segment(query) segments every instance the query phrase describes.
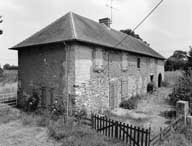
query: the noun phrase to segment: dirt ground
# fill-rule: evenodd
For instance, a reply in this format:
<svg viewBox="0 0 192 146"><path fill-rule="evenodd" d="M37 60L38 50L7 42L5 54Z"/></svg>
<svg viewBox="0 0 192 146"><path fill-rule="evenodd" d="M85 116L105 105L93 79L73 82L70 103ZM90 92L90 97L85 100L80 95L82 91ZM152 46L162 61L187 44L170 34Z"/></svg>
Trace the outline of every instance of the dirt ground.
<svg viewBox="0 0 192 146"><path fill-rule="evenodd" d="M0 146L57 146L62 145L48 138L46 128L29 126L23 126L20 120L16 120L5 124L1 124L0 127Z"/></svg>
<svg viewBox="0 0 192 146"><path fill-rule="evenodd" d="M131 110L121 109L117 109L113 112L123 117L124 116L125 117L123 121L124 122L130 124L131 124L142 127L147 128L151 127L152 131L152 134L156 134L160 129L160 127L166 127L168 122L170 121L170 119L166 119L161 113L165 111L168 111L173 109L173 107L166 102L167 99L169 94L171 93L172 88L165 88L163 87L156 90L153 94L149 94L143 97L142 98L139 102L137 108L138 109Z"/></svg>

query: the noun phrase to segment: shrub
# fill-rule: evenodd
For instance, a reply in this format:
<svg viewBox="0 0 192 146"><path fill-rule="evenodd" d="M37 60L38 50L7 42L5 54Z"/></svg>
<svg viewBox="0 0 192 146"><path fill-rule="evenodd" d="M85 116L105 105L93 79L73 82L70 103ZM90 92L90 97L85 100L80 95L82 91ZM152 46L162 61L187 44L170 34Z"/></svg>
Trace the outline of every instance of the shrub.
<svg viewBox="0 0 192 146"><path fill-rule="evenodd" d="M154 83L152 82L151 82L147 84L147 91L148 93L152 93L154 91L155 87Z"/></svg>
<svg viewBox="0 0 192 146"><path fill-rule="evenodd" d="M120 103L120 107L126 109L135 109L137 106L139 98L140 99L142 98L138 95L134 96L133 96L127 100L125 100Z"/></svg>
<svg viewBox="0 0 192 146"><path fill-rule="evenodd" d="M35 92L32 93L34 94L30 97L29 98L27 101L27 111L35 111L37 109L39 102L40 99L39 98L38 94Z"/></svg>
<svg viewBox="0 0 192 146"><path fill-rule="evenodd" d="M169 86L169 82L167 81L162 81L162 85L161 83L162 87L168 87Z"/></svg>

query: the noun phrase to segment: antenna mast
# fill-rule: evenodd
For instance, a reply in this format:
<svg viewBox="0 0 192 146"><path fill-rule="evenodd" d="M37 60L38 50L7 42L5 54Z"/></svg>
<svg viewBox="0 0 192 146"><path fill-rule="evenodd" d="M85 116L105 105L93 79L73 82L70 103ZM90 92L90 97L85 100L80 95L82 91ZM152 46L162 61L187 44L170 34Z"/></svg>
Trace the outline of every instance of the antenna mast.
<svg viewBox="0 0 192 146"><path fill-rule="evenodd" d="M111 25L112 23L112 21L113 9L115 9L113 6L113 0L110 0L110 5L106 4L106 7L109 7L110 9L111 21Z"/></svg>

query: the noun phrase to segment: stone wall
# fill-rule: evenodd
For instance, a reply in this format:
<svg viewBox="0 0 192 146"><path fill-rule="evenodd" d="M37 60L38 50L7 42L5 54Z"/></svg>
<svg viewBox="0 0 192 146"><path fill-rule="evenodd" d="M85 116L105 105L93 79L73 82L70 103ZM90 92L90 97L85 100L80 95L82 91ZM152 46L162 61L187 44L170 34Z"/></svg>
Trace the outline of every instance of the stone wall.
<svg viewBox="0 0 192 146"><path fill-rule="evenodd" d="M121 101L129 98L138 94L145 94L147 91L147 85L150 81L150 75L153 75L155 84L158 85L158 74L161 73L164 79L164 62L156 59L135 54L133 54L121 51L113 51L108 49L95 46L87 45L77 44L74 46L75 50L75 89L74 89L76 96L76 103L78 107L84 106L90 111L102 111L106 109L118 107ZM103 66L101 70L96 70L95 63L95 59L94 52L97 48L102 49L103 55ZM122 57L123 53L127 55L127 69L122 69ZM140 58L140 68L137 67L137 58Z"/></svg>
<svg viewBox="0 0 192 146"><path fill-rule="evenodd" d="M53 44L38 46L24 48L18 51L19 65L19 79L20 87L24 93L31 95L34 86L43 86L49 88L54 88L54 95L63 95L65 101L69 95L74 95L76 98L76 104L78 108L85 107L90 111L101 111L118 107L120 102L138 94L145 94L147 90L147 85L150 81L150 75L154 75L154 81L158 86L158 75L161 73L164 80L164 62L156 59L126 52L116 50L116 51L109 49L91 45L85 45L78 43L69 44L57 43L58 44ZM95 50L100 49L103 57L101 68L98 68L95 58ZM46 102L49 104L51 95L47 94ZM124 62L124 68L122 62L123 56L127 58L127 62ZM140 68L138 68L137 61L140 57ZM21 98L21 102L25 100Z"/></svg>

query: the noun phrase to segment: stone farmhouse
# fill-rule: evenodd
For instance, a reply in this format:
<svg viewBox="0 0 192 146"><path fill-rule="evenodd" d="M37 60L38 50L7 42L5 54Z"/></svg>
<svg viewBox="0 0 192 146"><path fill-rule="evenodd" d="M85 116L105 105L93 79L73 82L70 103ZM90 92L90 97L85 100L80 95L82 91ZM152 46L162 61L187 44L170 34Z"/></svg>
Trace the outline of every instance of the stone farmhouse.
<svg viewBox="0 0 192 146"><path fill-rule="evenodd" d="M157 86L161 87L161 82L164 78L164 57L138 39L134 38L114 29L110 28L110 22L109 18L101 19L99 23L87 18L81 16L72 12L70 12L65 15L46 27L10 49L18 51L18 63L19 67L18 76L19 84L18 82L19 89L23 91L26 94L31 94L34 86L39 85L49 88L54 88L54 95L63 95L61 100L65 100L72 94L75 99L75 106L80 107L86 107L88 111L97 111L107 109L112 109L118 107L120 102L137 94L146 94L147 90L147 84L152 80ZM45 101L49 105L53 101L47 93ZM18 102L22 103L25 99L21 96ZM54 96L55 99L58 96Z"/></svg>

